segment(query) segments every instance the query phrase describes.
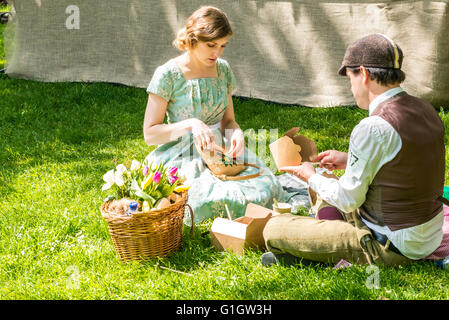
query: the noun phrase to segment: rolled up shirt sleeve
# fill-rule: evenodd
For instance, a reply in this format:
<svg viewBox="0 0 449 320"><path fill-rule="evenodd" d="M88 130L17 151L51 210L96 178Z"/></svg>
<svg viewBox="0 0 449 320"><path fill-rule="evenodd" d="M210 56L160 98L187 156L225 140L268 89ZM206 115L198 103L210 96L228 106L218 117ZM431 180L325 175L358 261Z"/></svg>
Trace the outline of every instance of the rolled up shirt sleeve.
<svg viewBox="0 0 449 320"><path fill-rule="evenodd" d="M321 196L322 199L344 212L350 212L361 206L364 202L369 187L377 173L383 165L394 158L401 148L402 144L399 134L394 130L389 123L377 116L373 116L364 119L352 130L349 146L347 165L345 172L338 180L325 177L319 174L315 174L311 176L308 182L310 187Z"/></svg>

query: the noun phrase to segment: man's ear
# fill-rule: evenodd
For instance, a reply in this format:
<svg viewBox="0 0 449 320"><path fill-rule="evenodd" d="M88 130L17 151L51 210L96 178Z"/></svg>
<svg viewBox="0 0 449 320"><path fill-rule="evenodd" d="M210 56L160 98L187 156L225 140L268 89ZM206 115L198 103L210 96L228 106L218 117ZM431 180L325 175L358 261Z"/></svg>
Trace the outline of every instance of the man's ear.
<svg viewBox="0 0 449 320"><path fill-rule="evenodd" d="M362 82L363 84L367 84L370 79L370 74L368 70L363 66L360 66L360 72L362 76Z"/></svg>

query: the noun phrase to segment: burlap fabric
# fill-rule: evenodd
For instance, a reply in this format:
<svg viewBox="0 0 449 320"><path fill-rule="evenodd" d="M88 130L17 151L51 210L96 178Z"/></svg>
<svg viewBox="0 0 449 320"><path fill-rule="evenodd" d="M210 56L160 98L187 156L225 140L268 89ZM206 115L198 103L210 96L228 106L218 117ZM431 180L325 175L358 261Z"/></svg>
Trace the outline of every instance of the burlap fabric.
<svg viewBox="0 0 449 320"><path fill-rule="evenodd" d="M7 74L14 77L51 81L105 81L146 88L156 67L179 53L171 44L176 32L195 9L204 4L215 5L227 13L235 32L223 56L230 64L236 76L238 85L235 95L258 98L272 101L313 106L324 106L354 103L347 80L336 75L347 46L357 39L372 33L384 33L396 41L404 52L403 70L408 74L403 88L410 93L436 104L449 102L449 35L448 1L326 1L312 0L290 1L240 1L211 0L206 2L197 0L110 0L106 1L74 0L11 0L15 13L7 32L14 32L14 50L7 48Z"/></svg>

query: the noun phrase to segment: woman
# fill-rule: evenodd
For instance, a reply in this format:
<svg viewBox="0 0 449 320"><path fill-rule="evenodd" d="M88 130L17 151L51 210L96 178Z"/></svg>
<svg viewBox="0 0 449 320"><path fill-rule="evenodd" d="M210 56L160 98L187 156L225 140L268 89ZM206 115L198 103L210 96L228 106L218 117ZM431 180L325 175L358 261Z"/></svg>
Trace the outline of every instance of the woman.
<svg viewBox="0 0 449 320"><path fill-rule="evenodd" d="M229 64L220 57L233 32L226 16L221 10L213 7L201 7L190 16L184 28L180 30L173 44L184 53L157 68L147 89L149 94L144 121L144 138L147 145L160 145L145 159L150 163L163 163L180 168L190 186L189 193L189 203L194 210L195 222L221 215L225 210L225 202L235 218L243 215L249 201L271 208L273 198L283 202L285 195L278 181L266 166L252 153L246 147L243 133L235 120L232 99L232 92L235 86L235 79ZM256 162L263 170L263 174L255 179L237 181L222 181L215 177L204 164L193 142L202 148L211 150L214 143L223 140L223 134L230 147L228 153L234 157L242 157L250 163ZM242 174L254 173L257 169L249 167ZM162 124L166 113L168 124Z"/></svg>

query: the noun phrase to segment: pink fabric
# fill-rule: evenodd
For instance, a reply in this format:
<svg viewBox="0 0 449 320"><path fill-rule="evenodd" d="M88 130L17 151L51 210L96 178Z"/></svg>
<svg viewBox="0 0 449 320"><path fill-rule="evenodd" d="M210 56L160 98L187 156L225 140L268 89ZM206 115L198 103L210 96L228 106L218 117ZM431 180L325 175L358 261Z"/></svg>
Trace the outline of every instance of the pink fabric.
<svg viewBox="0 0 449 320"><path fill-rule="evenodd" d="M444 211L443 233L443 238L441 243L439 247L432 253L427 257L423 259L427 260L440 260L445 258L449 256L449 207L445 205L443 205Z"/></svg>
<svg viewBox="0 0 449 320"><path fill-rule="evenodd" d="M318 211L317 216L316 218L320 220L344 220L343 216L341 214L336 208L332 207L324 207Z"/></svg>

